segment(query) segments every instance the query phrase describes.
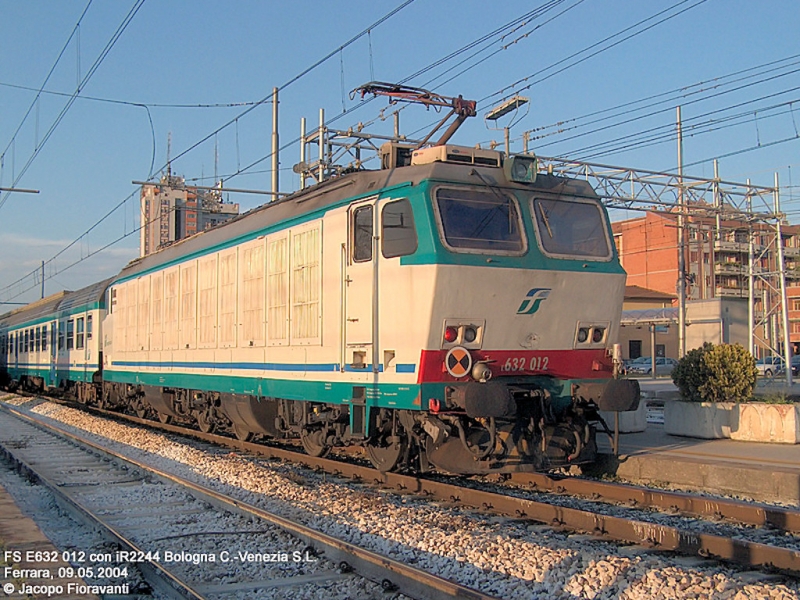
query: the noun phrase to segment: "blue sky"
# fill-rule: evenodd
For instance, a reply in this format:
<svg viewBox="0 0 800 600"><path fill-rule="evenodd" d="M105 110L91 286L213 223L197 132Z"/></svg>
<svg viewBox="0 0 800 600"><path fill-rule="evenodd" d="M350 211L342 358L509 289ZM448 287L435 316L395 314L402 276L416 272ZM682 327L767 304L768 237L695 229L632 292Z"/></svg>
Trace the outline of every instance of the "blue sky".
<svg viewBox="0 0 800 600"><path fill-rule="evenodd" d="M249 106L280 86L281 178L281 192L293 191L299 184L290 167L299 160L298 135L302 116L314 127L321 107L333 127L342 129L368 122L373 133L391 133L391 120L378 120L387 100L379 98L360 107L347 92L370 79L425 87L445 95L479 100L478 117L468 120L452 141L467 145L502 140L503 133L487 129L482 115L503 97L518 92L531 98L528 111L511 127L512 151L521 151L521 133L533 130L531 147L536 153L653 170L674 170L677 163L673 126L676 104L683 104L684 154L688 175L712 176L711 159L719 155L722 178L772 186L775 171L779 173L784 207L793 222L800 222L800 142L797 138L800 104L800 49L796 43L800 14L796 0L767 0L757 3L734 0L552 0L491 2L475 0L415 0L291 85L285 84L398 7L403 1L271 1L145 0L94 72L91 68L137 1L83 0L0 0L0 185L39 189L41 194L0 194L0 300L28 301L39 296L39 285L32 277L7 287L62 250L132 193L131 199L47 266L46 293L80 287L115 273L138 252L137 233L71 268L66 267L138 227L138 191L131 181L146 179L165 165L169 135L174 172L211 184L215 170L215 144L219 154L217 172L231 188L270 189L270 159L244 169L270 154L271 104L260 105L235 121ZM419 137L440 116L416 105L401 111L401 133ZM540 14L430 69L426 68L537 8ZM656 143L631 148L629 136L651 130L664 134ZM265 196L232 194L245 211L262 203ZM192 146L233 119L234 123L187 152ZM589 125L590 121L620 113L620 106L631 112ZM72 105L69 96L90 73ZM213 105L227 106L179 108L162 105ZM35 96L52 68L43 95ZM65 107L69 108L41 145Z"/></svg>

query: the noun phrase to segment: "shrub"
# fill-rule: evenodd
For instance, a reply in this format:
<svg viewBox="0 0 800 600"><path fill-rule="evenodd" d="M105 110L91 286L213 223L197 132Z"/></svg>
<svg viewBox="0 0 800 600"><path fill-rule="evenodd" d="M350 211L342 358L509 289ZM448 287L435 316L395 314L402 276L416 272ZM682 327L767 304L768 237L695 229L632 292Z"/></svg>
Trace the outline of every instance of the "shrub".
<svg viewBox="0 0 800 600"><path fill-rule="evenodd" d="M724 344L716 346L706 343L702 347L689 352L681 359L673 372L673 380L685 400L717 402L722 401L740 401L750 399L756 384L757 371L754 357L740 344Z"/></svg>
<svg viewBox="0 0 800 600"><path fill-rule="evenodd" d="M709 374L705 366L704 357L707 352L713 347L712 344L706 342L702 347L691 350L681 359L678 362L672 373L672 378L682 398L686 400L699 402L703 401L700 391L700 388L708 378Z"/></svg>

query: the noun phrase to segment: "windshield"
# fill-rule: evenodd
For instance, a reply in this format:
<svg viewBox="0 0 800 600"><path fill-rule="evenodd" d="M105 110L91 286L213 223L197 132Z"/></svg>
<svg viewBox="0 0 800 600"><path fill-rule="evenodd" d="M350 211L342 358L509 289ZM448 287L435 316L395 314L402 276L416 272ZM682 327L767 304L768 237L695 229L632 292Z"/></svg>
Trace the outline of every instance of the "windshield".
<svg viewBox="0 0 800 600"><path fill-rule="evenodd" d="M441 188L436 191L436 204L445 242L450 248L468 251L480 251L494 253L510 253L519 254L525 252L525 242L521 230L518 206L515 199L496 190L480 190Z"/></svg>
<svg viewBox="0 0 800 600"><path fill-rule="evenodd" d="M556 199L534 198L532 202L532 209L539 239L543 250L546 254L563 257L581 257L599 259L611 259L611 253L603 214L598 203L587 201Z"/></svg>

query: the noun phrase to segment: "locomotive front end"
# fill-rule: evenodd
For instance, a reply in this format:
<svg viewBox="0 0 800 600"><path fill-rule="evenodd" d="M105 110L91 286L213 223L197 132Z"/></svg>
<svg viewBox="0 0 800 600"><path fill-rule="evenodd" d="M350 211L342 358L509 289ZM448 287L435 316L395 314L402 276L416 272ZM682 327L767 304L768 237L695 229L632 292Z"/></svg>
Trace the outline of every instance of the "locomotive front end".
<svg viewBox="0 0 800 600"><path fill-rule="evenodd" d="M599 410L632 410L639 404L638 382L618 379L611 353L618 331L626 277L615 255L606 212L588 183L546 175L532 176L531 157L521 157L500 169L472 167L462 185L451 182L432 183L429 191L433 218L437 232L437 273L428 350L422 352L420 375L424 459L439 469L458 474L553 469L595 461L597 454L595 425Z"/></svg>

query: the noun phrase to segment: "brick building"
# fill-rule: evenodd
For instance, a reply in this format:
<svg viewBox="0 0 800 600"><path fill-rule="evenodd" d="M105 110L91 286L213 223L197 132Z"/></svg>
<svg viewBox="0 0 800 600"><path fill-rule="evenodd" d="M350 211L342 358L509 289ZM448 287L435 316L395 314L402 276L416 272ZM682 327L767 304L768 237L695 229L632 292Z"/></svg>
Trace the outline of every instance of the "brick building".
<svg viewBox="0 0 800 600"><path fill-rule="evenodd" d="M750 229L746 221L739 219L723 219L717 224L714 218L690 216L685 221L685 259L687 278L687 300L703 300L748 297L748 273ZM612 223L615 242L623 266L628 274L627 283L674 296L677 290L678 270L678 238L677 215L669 212L647 212L643 217ZM800 226L783 225L782 232L790 325L790 340L800 346ZM754 266L756 272L766 274L779 271L774 243L775 229L761 223L753 223L752 230L755 257ZM757 317L780 301L764 282L755 278L754 307ZM759 338L775 341L780 323L769 323L757 333Z"/></svg>

